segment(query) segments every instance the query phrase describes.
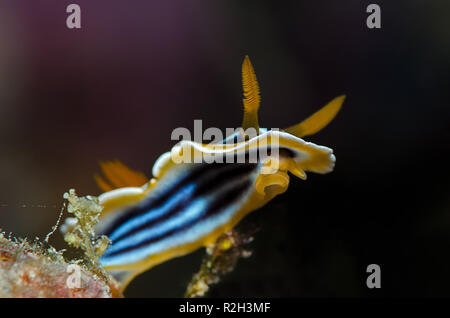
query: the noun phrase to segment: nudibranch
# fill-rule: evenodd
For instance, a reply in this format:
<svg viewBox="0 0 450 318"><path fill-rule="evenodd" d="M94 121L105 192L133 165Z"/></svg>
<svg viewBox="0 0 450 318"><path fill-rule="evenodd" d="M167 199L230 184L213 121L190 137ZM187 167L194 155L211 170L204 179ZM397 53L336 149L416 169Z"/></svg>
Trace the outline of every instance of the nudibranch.
<svg viewBox="0 0 450 318"><path fill-rule="evenodd" d="M320 110L300 123L282 130L260 128L257 115L260 103L259 87L250 59L246 57L242 66L243 97L244 111L242 129L219 143L203 144L186 140L180 142L169 152L161 155L152 168L153 177L149 180L141 173L135 172L118 161L101 163L107 181L96 175L97 184L106 192L99 196L100 203L104 208L96 233L107 235L112 242L100 259L103 266L125 287L137 275L160 263L214 243L219 236L233 228L247 214L263 206L273 198L287 190L290 173L302 179L306 179L306 172L327 173L333 170L335 161L332 149L304 141L302 137L316 133L327 125L336 116L346 96L337 97ZM245 159L241 160L207 162L203 158L213 155ZM197 160L177 162L172 154L185 154L190 150L189 158ZM252 127L257 133L250 138L245 132ZM251 153L256 153L256 160L248 160Z"/></svg>

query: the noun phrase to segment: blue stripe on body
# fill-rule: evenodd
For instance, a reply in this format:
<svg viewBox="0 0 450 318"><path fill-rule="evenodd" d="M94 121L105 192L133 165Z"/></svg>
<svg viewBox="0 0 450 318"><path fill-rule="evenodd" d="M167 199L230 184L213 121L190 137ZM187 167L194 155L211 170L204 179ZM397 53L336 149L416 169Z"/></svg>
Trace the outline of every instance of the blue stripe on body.
<svg viewBox="0 0 450 318"><path fill-rule="evenodd" d="M163 252L175 247L184 245L195 241L207 235L217 228L226 224L246 200L249 191L245 191L238 200L231 202L226 207L215 213L210 217L202 219L209 204L214 203L214 199L207 203L206 200L198 199L191 203L185 212L183 212L187 219L179 220L180 224L193 221L186 229L174 233L152 243L142 244L144 242L150 238L146 234L154 235L159 230L161 225L150 230L156 230L152 233L146 233L140 232L112 246L108 253L101 260L104 266L121 265L140 261L154 254ZM139 245L138 240L142 245L140 247L122 251L123 248L127 249L134 245ZM249 182L247 189L251 188Z"/></svg>
<svg viewBox="0 0 450 318"><path fill-rule="evenodd" d="M196 185L191 183L186 186L177 193L176 193L164 204L148 211L144 214L139 215L127 221L120 226L116 229L109 235L109 239L113 241L117 240L121 236L132 230L137 227L144 223L154 220L161 217L165 215L178 205L181 201L192 195Z"/></svg>
<svg viewBox="0 0 450 318"><path fill-rule="evenodd" d="M141 260L152 254L158 253L174 247L194 241L210 233L218 227L227 223L235 212L239 209L247 194L257 174L253 171L252 176L242 173L242 165L232 165L240 168L233 171L239 171L233 183L224 176L224 180L216 180L217 172L207 170L206 175L201 175L197 180L203 180L203 189L210 184L213 188L196 197L184 196L190 200L174 214L160 222L156 222L135 232L128 236L123 237L124 233L131 231L134 226L139 226L142 222L132 219L126 222L115 231L113 231L111 237L122 237L111 246L100 260L105 266L112 265L119 265ZM160 211L170 212L169 206L172 208L177 205L178 199L181 195L176 194L176 198L171 198L162 206ZM141 220L154 218L154 210L149 210L143 215L136 218ZM226 195L236 191L236 198L229 202L221 202ZM192 195L193 184L188 183L181 192ZM198 186L200 182L194 183Z"/></svg>

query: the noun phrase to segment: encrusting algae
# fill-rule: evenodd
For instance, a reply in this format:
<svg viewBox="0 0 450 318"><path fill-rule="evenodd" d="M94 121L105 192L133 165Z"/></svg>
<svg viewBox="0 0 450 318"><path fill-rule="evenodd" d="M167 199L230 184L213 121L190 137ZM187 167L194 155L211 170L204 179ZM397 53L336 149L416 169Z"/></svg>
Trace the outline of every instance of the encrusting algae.
<svg viewBox="0 0 450 318"><path fill-rule="evenodd" d="M119 286L98 263L98 258L107 246L107 238L93 239L95 235L92 229L98 220L98 216L102 209L94 197L77 197L73 189L63 195L69 201L68 212L74 214L78 221L76 226L66 235L66 241L71 245L83 249L86 261L76 260L66 261L62 255L64 251L57 251L51 246L46 248L38 239L31 243L24 239L16 239L6 238L3 232L0 232L0 298L11 297L17 298L24 297L43 297L88 298L93 297L100 298L123 297L119 290Z"/></svg>
<svg viewBox="0 0 450 318"><path fill-rule="evenodd" d="M104 235L96 237L94 230L94 228L98 221L103 208L99 203L97 198L93 196L80 197L76 196L75 190L71 189L69 192L64 194L64 198L69 202L67 209L69 213L74 214L75 218L71 229L66 226L72 222L68 221L63 225L67 227L63 229L65 233L64 238L67 243L72 246L83 250L87 261L91 271L103 276L107 279L111 279L106 270L104 270L99 261L99 257L104 253L109 243L109 239Z"/></svg>
<svg viewBox="0 0 450 318"><path fill-rule="evenodd" d="M5 237L3 233L0 233L0 297L3 298L9 297L14 298L46 297L45 298L57 297L72 298L107 298L119 296L116 291L117 287L90 271L86 266L79 262L74 261L68 262L57 252L53 249L46 250L38 243L29 243L25 240L11 240ZM74 279L75 265L77 269L76 278L80 286L74 286L69 283Z"/></svg>
<svg viewBox="0 0 450 318"><path fill-rule="evenodd" d="M209 290L211 285L216 284L219 282L221 276L232 271L240 258L247 258L251 256L252 252L244 248L244 246L252 241L254 231L243 231L239 229L232 229L232 230L224 234L212 245L206 249L207 254L204 258L199 272L194 275L186 290L185 297L188 298L204 297Z"/></svg>

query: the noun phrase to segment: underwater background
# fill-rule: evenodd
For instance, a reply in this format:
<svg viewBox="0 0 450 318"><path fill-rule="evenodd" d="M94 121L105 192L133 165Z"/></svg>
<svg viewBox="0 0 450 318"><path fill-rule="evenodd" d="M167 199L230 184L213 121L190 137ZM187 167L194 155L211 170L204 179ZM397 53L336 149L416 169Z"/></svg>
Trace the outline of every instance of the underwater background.
<svg viewBox="0 0 450 318"><path fill-rule="evenodd" d="M242 114L241 63L246 54L251 58L261 89L260 125L264 128L283 128L299 122L338 95L347 94L343 108L334 121L320 133L305 139L334 149L337 160L335 171L325 176L309 174L307 182L292 177L289 190L243 220L244 225L259 229L249 247L253 252L251 258L240 260L235 270L211 288L210 297L253 296L300 297L353 296L450 296L450 107L449 103L450 39L450 3L446 1L218 1L75 1L82 8L82 29L73 31L66 27L66 6L74 1L23 1L1 0L0 10L0 228L17 236L44 238L58 218L64 192L74 187L80 195L100 194L92 175L100 171L98 160L118 159L150 176L154 161L176 143L169 138L173 129L179 127L193 128L194 119L203 119L203 127L239 127ZM199 269L204 249L162 264L136 278L124 293L130 297L181 297L194 272ZM369 3L379 3L382 14L382 29L368 29L366 8ZM371 290L366 287L366 267L373 263L381 265L381 289ZM50 240L57 249L67 248L58 231Z"/></svg>

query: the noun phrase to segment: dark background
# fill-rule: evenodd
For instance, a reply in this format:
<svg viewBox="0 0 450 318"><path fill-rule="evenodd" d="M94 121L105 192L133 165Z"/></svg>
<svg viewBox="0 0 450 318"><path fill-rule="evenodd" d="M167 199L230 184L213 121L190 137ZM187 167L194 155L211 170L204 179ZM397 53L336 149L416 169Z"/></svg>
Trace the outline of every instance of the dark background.
<svg viewBox="0 0 450 318"><path fill-rule="evenodd" d="M73 187L81 194L100 194L91 176L99 170L98 161L117 158L132 167L150 174L152 165L159 155L171 148L170 134L175 127L193 128L193 119L202 119L204 127L238 127L241 122L241 62L248 53L259 78L262 98L260 122L263 127L285 127L300 121L338 95L347 94L347 99L340 114L328 127L307 140L334 148L337 159L335 171L326 176L310 174L307 181L291 178L290 189L260 210L249 215L243 222L261 228L250 246L254 256L239 262L237 268L212 289L210 296L449 296L450 274L450 120L449 95L450 43L450 3L446 1L373 1L381 6L382 29L372 31L366 27L368 1L205 1L76 1L82 8L82 30L66 29L66 7L71 1L42 0L24 1L1 0L0 10L0 227L13 235L44 238L56 221L62 202L62 193ZM199 267L204 254L202 250L158 266L138 277L125 292L127 296L152 297L181 297L190 277ZM369 290L366 286L366 266L373 263L381 265L381 290ZM58 248L66 248L60 234L56 232L51 241Z"/></svg>

